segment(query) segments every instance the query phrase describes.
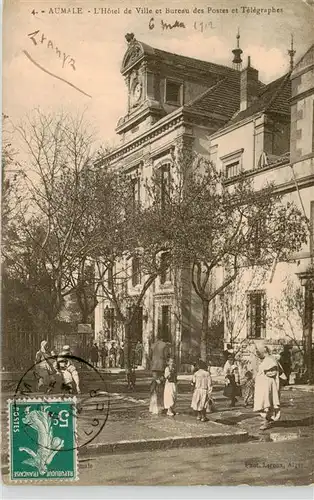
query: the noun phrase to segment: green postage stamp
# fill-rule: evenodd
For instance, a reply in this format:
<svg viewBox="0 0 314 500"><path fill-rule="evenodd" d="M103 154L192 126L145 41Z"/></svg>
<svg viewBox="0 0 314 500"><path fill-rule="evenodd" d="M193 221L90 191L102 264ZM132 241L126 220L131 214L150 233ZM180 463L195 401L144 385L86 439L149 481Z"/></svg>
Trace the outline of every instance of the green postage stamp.
<svg viewBox="0 0 314 500"><path fill-rule="evenodd" d="M25 399L16 399L8 401L9 447L10 481L30 481L61 480L74 481L78 479L77 466L76 423L76 400L74 396L70 398L47 398Z"/></svg>

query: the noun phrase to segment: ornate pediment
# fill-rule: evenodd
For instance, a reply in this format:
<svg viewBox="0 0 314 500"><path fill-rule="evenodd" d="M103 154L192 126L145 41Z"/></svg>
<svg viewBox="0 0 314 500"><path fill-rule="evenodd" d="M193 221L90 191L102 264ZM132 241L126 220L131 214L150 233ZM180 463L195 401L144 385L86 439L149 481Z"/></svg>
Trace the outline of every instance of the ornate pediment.
<svg viewBox="0 0 314 500"><path fill-rule="evenodd" d="M134 38L129 42L129 46L125 55L123 59L121 70L122 74L141 58L144 54L144 50L141 43L139 42Z"/></svg>
<svg viewBox="0 0 314 500"><path fill-rule="evenodd" d="M133 33L128 33L125 37L128 44L127 50L124 56L121 68L121 73L124 74L137 62L145 56L150 56L154 55L154 49L148 45L138 41L135 37Z"/></svg>

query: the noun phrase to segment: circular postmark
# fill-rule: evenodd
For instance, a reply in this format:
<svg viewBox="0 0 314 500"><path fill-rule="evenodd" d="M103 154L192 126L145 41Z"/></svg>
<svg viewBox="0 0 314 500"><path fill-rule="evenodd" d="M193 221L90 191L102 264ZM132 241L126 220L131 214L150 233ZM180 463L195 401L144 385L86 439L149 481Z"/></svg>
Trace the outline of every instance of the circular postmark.
<svg viewBox="0 0 314 500"><path fill-rule="evenodd" d="M52 451L70 451L74 449L79 449L93 441L102 431L107 421L109 415L110 401L109 392L104 375L94 366L87 361L79 357L68 354L63 356L47 356L46 360L52 369L46 376L43 386L44 392L40 392L38 388L41 377L39 368L41 362L34 363L22 376L17 385L13 397L13 404L16 411L18 404L23 404L23 416L20 421L27 436L40 447ZM65 427L69 426L69 432L75 434L71 443L66 445L64 439L62 448L58 447L60 443L51 437L55 427ZM76 371L77 376L72 378L79 378L79 385L81 389L78 394L74 384L70 384L60 365L60 359L69 369L69 373ZM48 439L43 439L43 432L48 433ZM62 429L66 433L68 429Z"/></svg>

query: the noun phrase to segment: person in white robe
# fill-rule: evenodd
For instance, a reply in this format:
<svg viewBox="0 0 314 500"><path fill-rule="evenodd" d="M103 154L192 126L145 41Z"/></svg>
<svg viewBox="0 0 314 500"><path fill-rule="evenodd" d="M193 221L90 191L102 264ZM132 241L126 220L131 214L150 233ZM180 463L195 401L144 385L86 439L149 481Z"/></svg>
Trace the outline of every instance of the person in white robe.
<svg viewBox="0 0 314 500"><path fill-rule="evenodd" d="M264 356L257 373L255 381L254 400L254 411L259 412L263 420L260 430L266 430L276 421L280 419L280 377L283 376L280 366L274 357L269 354L269 350L266 347L263 354L262 352L260 357Z"/></svg>

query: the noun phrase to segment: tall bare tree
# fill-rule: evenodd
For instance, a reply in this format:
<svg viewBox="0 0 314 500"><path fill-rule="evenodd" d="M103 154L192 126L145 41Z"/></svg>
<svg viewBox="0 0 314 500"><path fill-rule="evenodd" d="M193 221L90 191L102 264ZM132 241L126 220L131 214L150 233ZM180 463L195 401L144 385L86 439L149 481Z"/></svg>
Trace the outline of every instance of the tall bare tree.
<svg viewBox="0 0 314 500"><path fill-rule="evenodd" d="M3 113L2 116L2 173L1 214L3 230L5 230L19 211L21 207L22 197L19 189L24 175L22 170L21 170L17 160L18 151L13 146L13 141L14 129L10 121L9 116Z"/></svg>
<svg viewBox="0 0 314 500"><path fill-rule="evenodd" d="M161 203L160 193L164 191L162 181L158 175L154 175L150 189L154 199L153 205L161 207L160 212L167 223L163 236L175 262L180 266L189 266L192 286L202 305L202 317L200 355L205 360L207 356L207 341L209 333L209 305L235 280L243 266L250 267L257 266L270 267L276 261L286 260L291 253L299 249L306 239L306 220L294 204L284 202L276 192L274 186L270 185L258 190L254 189L253 183L243 174L238 176L232 184L206 159L180 148L173 157L171 175L167 192L167 203Z"/></svg>
<svg viewBox="0 0 314 500"><path fill-rule="evenodd" d="M270 305L273 309L274 313L270 319L270 323L273 327L282 332L282 337L288 340L289 343L297 349L303 365L304 361L304 354L305 350L304 341L305 317L304 318L305 301L304 294L301 286L297 283L290 279L287 279L281 293L280 298L274 298Z"/></svg>
<svg viewBox="0 0 314 500"><path fill-rule="evenodd" d="M101 282L98 276L96 281L92 260L102 251L106 254L106 250L124 219L123 206L124 190L119 178L105 166L101 168L94 167L96 156L92 129L83 116L75 117L61 113L46 115L37 110L23 123L16 128L24 146L24 155L21 163L25 176L24 194L29 200L27 212L21 213L16 221L16 238L11 241L8 250L15 258L10 261L16 270L20 262L20 269L25 263L24 248L32 249L34 260L30 259L29 264L39 265L50 299L51 318L57 317L63 307L65 298L70 295L75 295L81 312L81 319L84 323L89 319L97 303L97 295Z"/></svg>
<svg viewBox="0 0 314 500"><path fill-rule="evenodd" d="M135 206L129 202L132 197L131 184L127 177L123 177L126 184L125 191L128 195L123 226L116 230L116 238L107 249L107 253L103 252L102 256L106 255L106 259L96 259L98 275L102 276L105 270L105 278L102 282L102 293L115 309L117 320L123 326L125 343L125 362L127 370L131 369L133 362L133 355L132 346L135 340L134 334L137 327L138 313L147 292L152 286L157 277L169 269L171 262L167 259L163 259L162 255L168 254L169 245L164 236L164 232L168 230L167 225L167 220L161 216L160 211L154 206L139 202ZM136 289L131 285L132 281L136 281Z"/></svg>

